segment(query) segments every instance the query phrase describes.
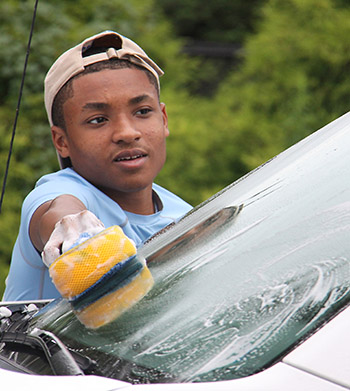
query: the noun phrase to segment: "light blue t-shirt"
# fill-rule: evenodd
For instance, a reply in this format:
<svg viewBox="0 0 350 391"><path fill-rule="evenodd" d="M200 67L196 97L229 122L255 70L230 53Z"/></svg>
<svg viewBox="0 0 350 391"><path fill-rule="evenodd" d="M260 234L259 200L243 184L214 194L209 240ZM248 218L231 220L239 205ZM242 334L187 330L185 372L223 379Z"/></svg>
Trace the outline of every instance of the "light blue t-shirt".
<svg viewBox="0 0 350 391"><path fill-rule="evenodd" d="M133 240L138 246L154 234L169 224L177 220L190 210L191 206L175 195L160 186L153 184L153 190L163 205L157 213L150 215L138 215L122 210L118 204L79 175L70 167L55 173L44 176L37 182L36 186L23 202L20 229L13 251L10 269L3 299L7 301L18 300L52 299L60 296L50 278L47 267L43 263L41 256L32 243L29 236L29 224L32 216L36 209L45 202L53 199L62 194L69 194L75 196L83 202L87 209L93 213L102 221L106 228L115 225L119 225L127 236Z"/></svg>

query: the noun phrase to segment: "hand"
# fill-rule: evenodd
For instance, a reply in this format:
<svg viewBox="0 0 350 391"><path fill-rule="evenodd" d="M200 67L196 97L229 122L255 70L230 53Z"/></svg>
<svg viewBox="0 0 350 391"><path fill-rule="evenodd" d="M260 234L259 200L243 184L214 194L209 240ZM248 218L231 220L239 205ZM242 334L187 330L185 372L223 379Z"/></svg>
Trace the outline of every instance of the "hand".
<svg viewBox="0 0 350 391"><path fill-rule="evenodd" d="M105 228L103 224L94 214L87 210L85 210L76 214L67 215L57 222L53 231L42 252L42 258L45 265L49 267L60 255L70 249L74 245L76 245L93 236L100 232Z"/></svg>

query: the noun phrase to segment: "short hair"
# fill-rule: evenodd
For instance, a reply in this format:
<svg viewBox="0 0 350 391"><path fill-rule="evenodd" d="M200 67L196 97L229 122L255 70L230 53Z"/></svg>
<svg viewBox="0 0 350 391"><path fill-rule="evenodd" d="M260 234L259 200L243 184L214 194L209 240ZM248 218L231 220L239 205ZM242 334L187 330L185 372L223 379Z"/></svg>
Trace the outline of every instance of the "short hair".
<svg viewBox="0 0 350 391"><path fill-rule="evenodd" d="M86 66L84 71L74 76L65 83L61 88L55 97L52 106L52 120L54 125L66 130L66 125L64 115L63 105L69 98L73 97L73 91L72 82L81 76L92 73L98 72L102 70L111 69L120 69L131 68L138 69L145 72L150 82L155 88L157 92L158 100L160 97L160 93L157 80L153 74L149 71L143 67L125 60L117 59L113 58L107 61L102 61Z"/></svg>

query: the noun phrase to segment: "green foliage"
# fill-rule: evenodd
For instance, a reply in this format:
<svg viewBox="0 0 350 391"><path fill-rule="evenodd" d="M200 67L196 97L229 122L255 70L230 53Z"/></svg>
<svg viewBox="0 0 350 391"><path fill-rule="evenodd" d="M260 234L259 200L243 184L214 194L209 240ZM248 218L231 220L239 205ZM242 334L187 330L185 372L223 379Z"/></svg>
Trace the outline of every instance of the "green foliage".
<svg viewBox="0 0 350 391"><path fill-rule="evenodd" d="M240 67L232 71L229 77L224 79L216 96L209 100L183 94L167 96L171 132L168 147L168 162L160 177L161 181L194 204L214 193L306 136L349 110L350 92L350 34L350 9L333 0L271 0L264 6L261 20L257 26L257 33L247 38Z"/></svg>
<svg viewBox="0 0 350 391"><path fill-rule="evenodd" d="M212 195L237 178L240 174L244 173L239 162L235 162L239 153L239 147L231 142L233 134L229 125L232 121L233 113L229 111L224 112L214 101L204 98L190 96L186 91L180 91L175 95L170 91L163 91L163 98L167 102L170 134L168 141L168 156L167 163L158 177L157 181L166 187L171 189L192 204L195 205Z"/></svg>
<svg viewBox="0 0 350 391"><path fill-rule="evenodd" d="M263 9L263 17L258 27L258 33L250 37L245 46L245 57L240 69L232 74L223 85L216 99L235 115L229 123L235 134L235 144L242 146L240 160L247 169L252 169L320 127L349 110L350 84L350 9L337 7L336 2L329 0L270 0Z"/></svg>
<svg viewBox="0 0 350 391"><path fill-rule="evenodd" d="M267 0L252 0L248 1L244 0L219 0L213 1L191 0L156 0L156 4L161 8L167 17L172 23L177 35L185 37L191 40L226 42L242 42L248 32L254 31L255 24L259 17L259 12L262 5Z"/></svg>

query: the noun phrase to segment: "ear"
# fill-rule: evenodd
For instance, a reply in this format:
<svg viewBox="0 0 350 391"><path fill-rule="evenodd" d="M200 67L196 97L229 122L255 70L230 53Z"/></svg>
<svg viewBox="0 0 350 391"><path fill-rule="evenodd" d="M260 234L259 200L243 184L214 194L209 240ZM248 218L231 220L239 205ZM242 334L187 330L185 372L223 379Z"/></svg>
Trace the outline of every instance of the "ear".
<svg viewBox="0 0 350 391"><path fill-rule="evenodd" d="M163 122L165 131L165 135L166 137L169 136L170 131L169 133L168 122L168 116L166 110L165 103L160 103L161 110L163 118Z"/></svg>
<svg viewBox="0 0 350 391"><path fill-rule="evenodd" d="M52 126L51 128L52 140L55 147L57 151L62 158L66 158L69 157L69 150L67 136L66 131L61 128L57 126Z"/></svg>

